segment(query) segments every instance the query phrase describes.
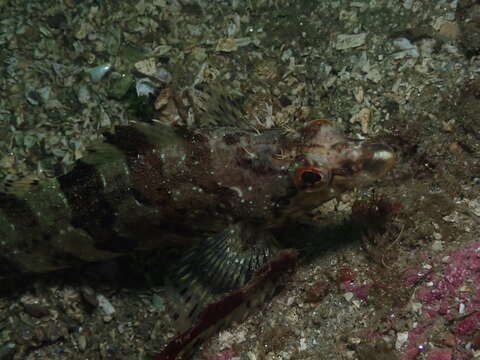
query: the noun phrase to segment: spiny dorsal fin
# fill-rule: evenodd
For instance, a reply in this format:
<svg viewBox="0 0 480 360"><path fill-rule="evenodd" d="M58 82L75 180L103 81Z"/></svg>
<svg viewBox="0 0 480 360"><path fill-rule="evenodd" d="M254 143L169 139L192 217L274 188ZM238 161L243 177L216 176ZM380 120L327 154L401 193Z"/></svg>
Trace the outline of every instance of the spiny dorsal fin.
<svg viewBox="0 0 480 360"><path fill-rule="evenodd" d="M243 107L244 97L237 91L231 89L227 84L221 83L215 83L202 86L197 86L187 90L187 97L195 117L195 125L200 127L221 126L232 126L251 130L251 126L245 116Z"/></svg>

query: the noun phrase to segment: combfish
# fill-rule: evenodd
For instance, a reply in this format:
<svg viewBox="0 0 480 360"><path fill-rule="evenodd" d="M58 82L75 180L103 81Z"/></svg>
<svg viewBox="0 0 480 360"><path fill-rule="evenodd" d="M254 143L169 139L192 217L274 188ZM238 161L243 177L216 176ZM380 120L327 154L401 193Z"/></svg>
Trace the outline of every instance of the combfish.
<svg viewBox="0 0 480 360"><path fill-rule="evenodd" d="M274 232L289 224L299 221L311 210L353 188L370 184L391 169L395 161L395 153L388 145L349 139L327 120L316 120L307 124L294 135L276 129L257 132L230 126L194 129L155 124L139 123L119 127L74 164L71 171L59 177L41 181L21 180L6 184L0 194L0 278L29 273L41 273L112 258L134 251L193 244L178 261L172 281L183 298L183 317L190 321L185 331L208 311L211 303L207 288L213 287L219 292L246 296L261 285L262 276L267 278L272 269L282 268L280 259L292 259L291 253L279 252L275 245ZM190 333L188 342L195 340ZM163 357L173 359L176 355Z"/></svg>

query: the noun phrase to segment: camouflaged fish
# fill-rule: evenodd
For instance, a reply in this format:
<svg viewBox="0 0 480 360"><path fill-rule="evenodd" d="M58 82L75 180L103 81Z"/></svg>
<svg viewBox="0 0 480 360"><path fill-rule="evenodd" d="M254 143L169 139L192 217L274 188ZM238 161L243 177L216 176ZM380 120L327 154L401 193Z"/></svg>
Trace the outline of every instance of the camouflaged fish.
<svg viewBox="0 0 480 360"><path fill-rule="evenodd" d="M303 128L295 138L286 137L280 130L269 130L260 134L230 127L192 130L140 123L129 126L121 126L101 144L95 147L65 175L41 183L35 182L27 187L9 183L0 195L0 278L13 274L46 272L86 262L108 259L130 251L190 243L194 239L219 234L214 238L220 244L228 242L231 237L241 237L246 244L270 243L270 230L294 221L321 204L356 186L364 185L380 177L393 166L394 152L386 145L347 140L336 128L326 121L314 121Z"/></svg>
<svg viewBox="0 0 480 360"><path fill-rule="evenodd" d="M96 146L65 175L44 181L6 183L0 195L0 278L25 273L42 273L88 262L108 259L136 250L144 250L196 243L178 262L173 282L183 300L182 317L189 320L183 331L203 317L212 302L205 288L214 287L217 293L239 291L240 299L259 287L258 273L267 275L274 266L277 252L272 231L299 220L308 212L347 190L368 184L384 175L394 164L394 152L386 145L348 139L328 121L318 120L307 124L294 136L288 136L280 130L267 130L261 133L228 126L223 127L191 129L141 123L117 127L114 133L106 136L105 142ZM186 341L191 347L196 335L188 333ZM242 289L253 277L257 282L246 290ZM175 354L161 358L175 358ZM170 353L180 353L181 348Z"/></svg>

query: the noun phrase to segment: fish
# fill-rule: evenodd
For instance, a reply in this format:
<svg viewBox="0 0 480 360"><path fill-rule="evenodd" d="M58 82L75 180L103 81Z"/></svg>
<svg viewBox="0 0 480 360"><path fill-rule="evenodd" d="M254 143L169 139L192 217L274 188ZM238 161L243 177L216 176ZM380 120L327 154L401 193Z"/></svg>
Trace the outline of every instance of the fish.
<svg viewBox="0 0 480 360"><path fill-rule="evenodd" d="M270 129L259 132L231 125L200 127L187 127L139 122L116 127L114 132L106 134L104 141L95 145L64 175L43 180L27 178L4 183L0 191L0 278L50 272L91 262L107 260L133 252L184 246L189 246L168 275L182 305L179 314L179 332L188 335L188 344L164 357L173 359L187 348L196 345L192 330L205 323L206 316L215 304L225 304L226 299L251 299L267 278L277 277L278 269L291 268L295 254L278 248L274 233L283 227L302 220L307 214L322 204L354 188L369 185L381 178L395 165L395 151L386 144L348 138L328 120L312 120L292 134L279 129ZM238 309L235 304L225 315Z"/></svg>
<svg viewBox="0 0 480 360"><path fill-rule="evenodd" d="M16 183L6 184L0 195L0 278L12 274L41 273L56 270L87 262L105 260L136 250L143 250L191 243L192 239L205 238L233 226L251 227L256 234L263 234L296 220L309 211L349 189L365 185L381 177L393 166L395 155L389 145L347 140L340 131L327 121L319 120L306 125L294 139L287 138L281 131L273 130L257 133L230 127L225 127L191 130L141 123L117 127L116 132L107 136L105 141L91 149L67 174L43 182L33 181L26 186Z"/></svg>

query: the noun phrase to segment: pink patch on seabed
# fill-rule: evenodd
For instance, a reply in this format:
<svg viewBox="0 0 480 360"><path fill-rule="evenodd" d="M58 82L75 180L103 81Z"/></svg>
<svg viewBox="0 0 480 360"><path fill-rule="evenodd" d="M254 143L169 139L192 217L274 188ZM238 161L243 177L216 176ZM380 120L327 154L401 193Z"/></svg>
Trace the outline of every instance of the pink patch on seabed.
<svg viewBox="0 0 480 360"><path fill-rule="evenodd" d="M464 248L448 253L444 260L445 264L443 270L436 272L431 269L427 271L417 268L411 268L405 272L406 284L412 286L419 285L415 292L415 299L422 304L423 321L410 331L404 353L404 360L416 360L420 353L426 349L425 345L429 342L435 342L432 336L439 336L426 330L431 328L432 321L442 317L451 324L450 329L456 337L456 344L461 347L470 341L473 333L480 328L480 242L476 242ZM463 349L465 354L451 348L432 348L426 355L426 360L449 360L466 359L471 357L471 350ZM438 262L438 268L442 269L442 263Z"/></svg>
<svg viewBox="0 0 480 360"><path fill-rule="evenodd" d="M425 346L427 339L424 333L431 326L428 324L420 324L410 331L408 337L407 342L404 353L405 357L405 360L415 360L420 353L425 350Z"/></svg>
<svg viewBox="0 0 480 360"><path fill-rule="evenodd" d="M233 351L229 350L226 350L215 356L210 360L230 360L235 357L235 353Z"/></svg>
<svg viewBox="0 0 480 360"><path fill-rule="evenodd" d="M428 352L427 356L427 360L452 360L452 357L453 353L452 349L442 348L433 348Z"/></svg>

